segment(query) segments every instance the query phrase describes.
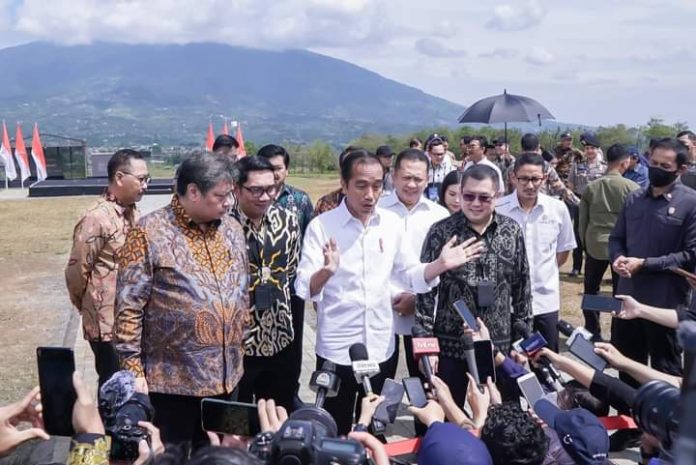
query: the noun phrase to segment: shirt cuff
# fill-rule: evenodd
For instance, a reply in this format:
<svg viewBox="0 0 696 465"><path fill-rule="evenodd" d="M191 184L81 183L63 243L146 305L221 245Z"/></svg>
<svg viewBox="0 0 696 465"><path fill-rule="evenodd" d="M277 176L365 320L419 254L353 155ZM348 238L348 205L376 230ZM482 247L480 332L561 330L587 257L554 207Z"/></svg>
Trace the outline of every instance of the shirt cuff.
<svg viewBox="0 0 696 465"><path fill-rule="evenodd" d="M121 365L123 369L128 370L132 372L136 378L145 378L145 373L141 361L139 358L134 357L123 360Z"/></svg>
<svg viewBox="0 0 696 465"><path fill-rule="evenodd" d="M415 267L415 273L411 273L411 283L412 291L417 294L423 294L428 292L434 287L438 286L440 282L439 276L435 277L431 282L425 282L425 270L428 264L422 263Z"/></svg>

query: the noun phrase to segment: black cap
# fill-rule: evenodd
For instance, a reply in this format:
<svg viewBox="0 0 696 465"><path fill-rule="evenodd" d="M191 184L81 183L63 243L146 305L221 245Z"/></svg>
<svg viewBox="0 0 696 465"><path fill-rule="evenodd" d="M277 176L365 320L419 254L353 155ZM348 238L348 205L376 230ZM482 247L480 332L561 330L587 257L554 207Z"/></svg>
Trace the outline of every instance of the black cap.
<svg viewBox="0 0 696 465"><path fill-rule="evenodd" d="M376 155L379 157L390 157L394 155L395 155L395 153L391 148L389 145L383 145L378 147L376 151Z"/></svg>
<svg viewBox="0 0 696 465"><path fill-rule="evenodd" d="M563 140L572 139L572 134L568 132L565 132L560 135L560 139Z"/></svg>
<svg viewBox="0 0 696 465"><path fill-rule="evenodd" d="M591 133L584 133L581 137L581 144L584 146L590 146L599 148L601 145L596 135Z"/></svg>
<svg viewBox="0 0 696 465"><path fill-rule="evenodd" d="M499 145L508 144L508 143L507 139L503 136L492 139L492 143L495 145Z"/></svg>

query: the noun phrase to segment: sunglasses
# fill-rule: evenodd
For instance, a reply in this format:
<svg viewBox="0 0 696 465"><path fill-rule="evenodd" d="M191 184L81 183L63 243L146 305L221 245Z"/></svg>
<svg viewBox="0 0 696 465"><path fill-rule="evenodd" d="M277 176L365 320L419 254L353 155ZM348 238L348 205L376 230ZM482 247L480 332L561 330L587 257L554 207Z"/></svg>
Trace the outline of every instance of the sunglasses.
<svg viewBox="0 0 696 465"><path fill-rule="evenodd" d="M488 204L492 202L494 198L494 196L486 194L482 194L462 193L462 198L465 202L469 203L473 203L474 201L478 199L480 203L484 204Z"/></svg>

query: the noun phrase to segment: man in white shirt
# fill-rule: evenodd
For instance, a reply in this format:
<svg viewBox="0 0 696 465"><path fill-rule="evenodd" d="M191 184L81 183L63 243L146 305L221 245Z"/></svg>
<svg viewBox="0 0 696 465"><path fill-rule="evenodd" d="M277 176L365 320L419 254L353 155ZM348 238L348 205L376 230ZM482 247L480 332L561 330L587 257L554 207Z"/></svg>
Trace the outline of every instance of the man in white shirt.
<svg viewBox="0 0 696 465"><path fill-rule="evenodd" d="M379 206L398 215L400 221L399 225L406 239L404 246L409 247L417 258L420 254L424 239L433 224L449 216L448 210L440 205L427 199L423 196L427 183L428 159L422 151L414 149L407 149L398 154L394 169L394 191L380 199ZM415 308L416 296L409 288L408 283L403 280L403 276L396 276L391 282L392 305L394 311L395 351L398 360L400 340L399 335L403 336L407 365L410 376L419 376L418 366L413 356L411 337L411 331L415 321ZM394 377L395 372L389 375Z"/></svg>
<svg viewBox="0 0 696 465"><path fill-rule="evenodd" d="M398 216L377 206L382 190L383 169L377 157L359 148L345 157L341 170L341 182L345 197L337 208L322 214L311 221L305 234L301 259L295 286L298 295L317 303L317 337L316 342L317 368L327 359L337 365L336 372L341 380L341 387L337 396L326 400L324 406L336 421L339 435L350 431L358 393L366 395L356 381L350 365L349 348L356 343L366 344L370 360L379 362L381 372L371 378L374 392L380 392L386 375L396 361L394 354L394 323L390 291L390 280L399 275L412 292L425 292L438 283L440 274L479 257L483 247L482 243L471 240L455 245L456 237L452 238L442 250L438 258L429 263L421 263L408 246Z"/></svg>
<svg viewBox="0 0 696 465"><path fill-rule="evenodd" d="M437 202L439 199L440 188L447 174L455 169L450 158L446 154L446 149L443 141L439 136L435 135L426 141L427 154L430 161L430 168L428 172L428 181L426 193L427 198L432 201Z"/></svg>
<svg viewBox="0 0 696 465"><path fill-rule="evenodd" d="M505 193L505 183L499 167L485 156L485 149L487 145L487 137L478 135L472 138L468 144L468 151L469 161L463 166L462 171L465 171L474 166L479 164L489 166L495 170L499 178L499 192L501 195Z"/></svg>
<svg viewBox="0 0 696 465"><path fill-rule="evenodd" d="M569 254L576 246L570 215L564 203L552 197L539 193L546 177L543 158L537 154L527 152L519 156L515 163L512 179L515 189L513 193L500 199L496 207L498 213L511 217L520 225L525 239L525 246L529 263L532 295L533 319L533 327L543 335L552 350L558 351L558 331L556 327L559 318L560 302L560 289L559 268L568 258Z"/></svg>

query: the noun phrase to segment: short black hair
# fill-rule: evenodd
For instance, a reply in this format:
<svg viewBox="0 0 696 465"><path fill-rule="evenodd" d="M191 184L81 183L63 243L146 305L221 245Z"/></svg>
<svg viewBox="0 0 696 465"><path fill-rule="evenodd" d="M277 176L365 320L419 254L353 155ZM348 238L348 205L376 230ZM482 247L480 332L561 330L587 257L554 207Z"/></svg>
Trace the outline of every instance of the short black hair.
<svg viewBox="0 0 696 465"><path fill-rule="evenodd" d="M463 174L460 170L454 170L447 174L443 180L441 186L440 186L438 203L442 206L446 208L445 199L445 193L451 185L460 185Z"/></svg>
<svg viewBox="0 0 696 465"><path fill-rule="evenodd" d="M419 161L425 163L427 169L429 165L429 159L422 150L411 148L401 151L397 156L395 162L394 169L399 171L400 165L403 161Z"/></svg>
<svg viewBox="0 0 696 465"><path fill-rule="evenodd" d="M120 171L127 167L133 159L144 160L143 155L138 151L131 149L120 149L113 154L109 160L107 166L107 171L108 179L110 182L114 180L116 172Z"/></svg>
<svg viewBox="0 0 696 465"><path fill-rule="evenodd" d="M176 182L176 193L182 196L186 196L188 184L195 184L203 195L222 181L227 181L231 183L234 181L234 164L229 158L220 154L210 153L196 153L183 160L177 171Z"/></svg>
<svg viewBox="0 0 696 465"><path fill-rule="evenodd" d="M601 417L609 415L610 409L610 405L606 402L592 395L587 387L584 386L576 380L571 380L564 385L564 394L573 404L566 406L570 409L579 407L588 410L597 417Z"/></svg>
<svg viewBox="0 0 696 465"><path fill-rule="evenodd" d="M491 455L494 465L539 465L543 463L549 446L549 440L542 428L529 414L521 410L519 404L514 402L507 402L491 406L488 411L487 418L481 430L480 438L486 445Z"/></svg>
<svg viewBox="0 0 696 465"><path fill-rule="evenodd" d="M377 163L383 171L383 168L381 163L376 155L364 149L354 149L346 155L341 166L341 176L344 182L348 183L352 175L353 168L355 165L366 164L370 164Z"/></svg>
<svg viewBox="0 0 696 465"><path fill-rule="evenodd" d="M433 148L432 147L440 145L444 145L444 143L442 138L438 136L437 136L426 141L426 150L429 151Z"/></svg>
<svg viewBox="0 0 696 465"><path fill-rule="evenodd" d="M475 165L463 172L461 179L461 186L463 187L469 179L473 179L477 181L483 181L489 178L493 183L496 194L500 188L500 180L496 171L491 167L483 164L479 164Z"/></svg>
<svg viewBox="0 0 696 465"><path fill-rule="evenodd" d="M482 135L476 135L471 138L470 142L475 140L479 141L481 148L484 149L488 146L488 140L486 136Z"/></svg>
<svg viewBox="0 0 696 465"><path fill-rule="evenodd" d="M287 169L289 168L290 158L289 154L285 148L281 146L272 144L268 144L260 148L257 153L257 156L269 160L272 158L282 155L285 168Z"/></svg>
<svg viewBox="0 0 696 465"><path fill-rule="evenodd" d="M522 136L521 141L521 147L523 151L528 152L534 151L538 150L540 145L539 138L535 134L527 133Z"/></svg>
<svg viewBox="0 0 696 465"><path fill-rule="evenodd" d="M541 167L543 173L546 171L546 163L543 157L537 153L529 152L524 152L516 158L514 165L513 172L517 173L520 168L525 165L532 165Z"/></svg>
<svg viewBox="0 0 696 465"><path fill-rule="evenodd" d="M624 145L616 143L610 146L607 150L606 155L607 163L616 163L624 160L630 158L630 154Z"/></svg>
<svg viewBox="0 0 696 465"><path fill-rule="evenodd" d="M416 137L413 137L409 142L409 146L410 148L414 148L420 146L422 147L423 146L423 142L420 138Z"/></svg>
<svg viewBox="0 0 696 465"><path fill-rule="evenodd" d="M248 179L249 172L267 171L274 172L273 165L265 158L258 156L253 156L249 157L244 157L240 159L234 164L237 172L235 182L239 186L243 186Z"/></svg>
<svg viewBox="0 0 696 465"><path fill-rule="evenodd" d="M212 149L213 153L214 152L221 148L226 147L235 148L239 148L239 142L233 137L229 135L223 134L218 136L217 136L215 140Z"/></svg>
<svg viewBox="0 0 696 465"><path fill-rule="evenodd" d="M346 157L349 154L354 150L359 150L363 149L359 147L355 147L351 145L349 145L344 148L344 150L339 154L338 159L339 169L342 167Z"/></svg>
<svg viewBox="0 0 696 465"><path fill-rule="evenodd" d="M677 169L684 165L689 161L689 151L686 145L677 139L669 138L663 138L656 141L654 145L651 148L651 153L658 149L675 151L676 159Z"/></svg>
<svg viewBox="0 0 696 465"><path fill-rule="evenodd" d="M460 142L464 142L464 144L469 144L473 138L474 137L467 135L465 135L460 137Z"/></svg>
<svg viewBox="0 0 696 465"><path fill-rule="evenodd" d="M676 136L677 139L682 138L680 137L686 136L692 141L696 141L696 134L690 130L683 130L685 131L680 131Z"/></svg>

